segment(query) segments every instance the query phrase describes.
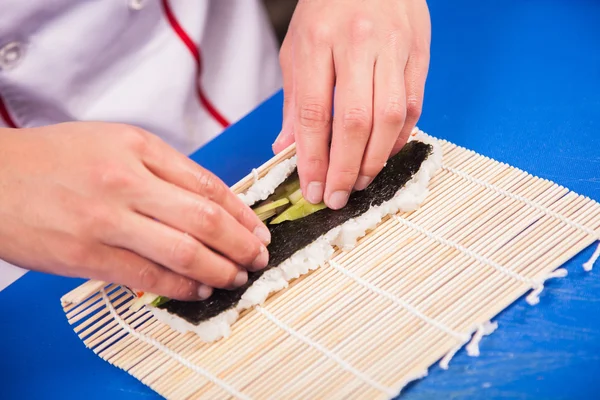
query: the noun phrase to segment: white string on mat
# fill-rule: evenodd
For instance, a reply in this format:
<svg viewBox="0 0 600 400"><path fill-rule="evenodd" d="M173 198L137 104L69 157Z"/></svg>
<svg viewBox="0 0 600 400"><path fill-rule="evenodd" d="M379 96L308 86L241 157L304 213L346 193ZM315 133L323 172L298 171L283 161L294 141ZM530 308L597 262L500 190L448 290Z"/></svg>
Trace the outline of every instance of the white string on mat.
<svg viewBox="0 0 600 400"><path fill-rule="evenodd" d="M600 234L592 229L574 221L550 209L524 197L507 191L495 185L474 177L464 172L452 167L446 165L442 165L442 168L465 179L510 198L524 203L540 211L549 216L559 220L564 223L584 232L599 241L600 241ZM590 259L585 263L583 265L584 270L588 272L592 270L595 263L600 257L600 242L598 246Z"/></svg>
<svg viewBox="0 0 600 400"><path fill-rule="evenodd" d="M584 270L588 272L592 270L593 268L594 263L600 258L600 243L599 243L590 259L585 263L583 265Z"/></svg>
<svg viewBox="0 0 600 400"><path fill-rule="evenodd" d="M442 369L446 370L449 368L449 364L452 359L461 348L466 344L467 354L472 357L478 357L480 353L479 345L483 337L492 334L496 330L498 326L497 322L486 322L478 325L476 330L471 340L467 345L466 341L458 345L453 348L443 357L439 363L439 365Z"/></svg>
<svg viewBox="0 0 600 400"><path fill-rule="evenodd" d="M480 354L479 344L484 336L491 335L498 327L498 323L489 321L482 324L479 324L471 342L466 346L467 354L473 357L478 357Z"/></svg>
<svg viewBox="0 0 600 400"><path fill-rule="evenodd" d="M328 358L337 363L340 367L354 375L376 389L387 394L389 397L395 397L398 393L398 391L392 388L385 386L374 380L364 373L357 369L333 352L306 336L295 330L278 319L272 314L261 306L257 306L254 308L271 322L291 336L301 341L322 353Z"/></svg>
<svg viewBox="0 0 600 400"><path fill-rule="evenodd" d="M544 283L540 281L530 294L526 297L526 301L531 305L537 305L540 301L539 297L544 288ZM568 275L568 271L564 268L560 268L556 270L545 275L544 281L554 278L563 278Z"/></svg>
<svg viewBox="0 0 600 400"><path fill-rule="evenodd" d="M254 184L255 183L259 181L259 177L258 170L255 168L252 169L252 175L254 180Z"/></svg>
<svg viewBox="0 0 600 400"><path fill-rule="evenodd" d="M532 287L533 291L525 298L529 305L535 305L539 303L539 296L544 288L544 282L549 279L554 278L563 277L567 275L567 271L562 268L544 275L540 278L536 280L524 277L517 273L486 257L480 255L472 250L425 229L414 223L397 215L394 215L395 220L401 224L406 226L444 245L455 249L478 261L495 269L511 277Z"/></svg>
<svg viewBox="0 0 600 400"><path fill-rule="evenodd" d="M408 303L397 296L386 291L365 280L346 269L336 262L330 259L329 265L347 277L353 280L362 286L379 295L386 298L398 306L405 309L420 319L446 333L461 341L461 343L468 341L472 338L470 335L458 332L435 320L429 317Z"/></svg>
<svg viewBox="0 0 600 400"><path fill-rule="evenodd" d="M243 400L251 400L250 397L238 391L224 381L175 352L160 342L153 338L139 332L134 329L125 321L121 317L117 312L103 288L100 292L107 308L112 316L122 329L123 329L137 339L154 347L172 358L184 366L202 376L234 397Z"/></svg>

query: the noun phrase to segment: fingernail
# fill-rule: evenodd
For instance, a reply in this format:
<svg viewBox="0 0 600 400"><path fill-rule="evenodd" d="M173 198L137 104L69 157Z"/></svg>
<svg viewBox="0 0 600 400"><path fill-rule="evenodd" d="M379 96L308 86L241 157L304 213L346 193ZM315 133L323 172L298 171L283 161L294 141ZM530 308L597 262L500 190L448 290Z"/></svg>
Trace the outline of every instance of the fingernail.
<svg viewBox="0 0 600 400"><path fill-rule="evenodd" d="M272 143L272 150L275 155L277 151L276 148L277 145L279 140L279 135L276 140Z"/></svg>
<svg viewBox="0 0 600 400"><path fill-rule="evenodd" d="M237 288L242 286L247 283L248 279L248 274L246 270L244 269L240 269L237 274L233 282L233 286Z"/></svg>
<svg viewBox="0 0 600 400"><path fill-rule="evenodd" d="M268 264L269 259L269 255L266 248L265 247L261 247L260 252L254 260L252 264L252 267L257 270L266 267Z"/></svg>
<svg viewBox="0 0 600 400"><path fill-rule="evenodd" d="M310 182L307 186L306 200L313 204L317 204L321 202L323 199L323 184L320 182Z"/></svg>
<svg viewBox="0 0 600 400"><path fill-rule="evenodd" d="M209 298L212 294L213 290L212 287L202 284L200 284L197 291L199 299L201 300L205 300Z"/></svg>
<svg viewBox="0 0 600 400"><path fill-rule="evenodd" d="M273 143L273 145L277 144L280 141L283 134L283 129L278 135Z"/></svg>
<svg viewBox="0 0 600 400"><path fill-rule="evenodd" d="M254 229L253 233L263 244L267 245L269 244L271 240L271 236L270 232L267 227L263 225L259 225Z"/></svg>
<svg viewBox="0 0 600 400"><path fill-rule="evenodd" d="M276 152L276 148L281 140L282 140L283 136L283 129L279 134L275 140L272 144L272 149L274 153Z"/></svg>
<svg viewBox="0 0 600 400"><path fill-rule="evenodd" d="M355 184L355 190L361 191L362 190L366 189L372 181L372 178L368 176L359 176Z"/></svg>
<svg viewBox="0 0 600 400"><path fill-rule="evenodd" d="M337 191L335 192L329 196L328 206L331 208L335 210L340 209L346 205L349 196L349 192L345 191Z"/></svg>

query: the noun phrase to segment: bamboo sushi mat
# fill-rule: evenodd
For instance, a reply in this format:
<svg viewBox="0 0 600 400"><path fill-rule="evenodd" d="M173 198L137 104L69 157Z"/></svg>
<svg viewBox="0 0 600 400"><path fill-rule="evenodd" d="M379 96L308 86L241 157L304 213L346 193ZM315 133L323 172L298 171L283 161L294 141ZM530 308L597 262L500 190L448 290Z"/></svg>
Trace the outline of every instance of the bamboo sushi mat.
<svg viewBox="0 0 600 400"><path fill-rule="evenodd" d="M527 292L529 304L536 304L545 280L566 275L566 271L558 267L600 238L600 204L560 186L442 140L443 167L429 184L430 192L424 204L416 211L386 218L377 228L364 237L352 251L337 251L329 263L291 283L289 287L270 297L263 306L245 312L233 326L231 337L211 344L202 343L193 333L181 334L158 322L146 308L133 312L127 309L134 298L120 286L89 281L62 298L67 319L86 346L112 365L121 368L168 399L213 399L228 398L261 399L355 398L382 399L394 397L406 383L425 375L429 366L440 360L444 368L456 351L466 344L469 355L478 355L478 342L495 328L488 321ZM263 177L271 166L294 153L292 148L254 172ZM252 181L251 174L233 188L237 191L246 190Z"/></svg>

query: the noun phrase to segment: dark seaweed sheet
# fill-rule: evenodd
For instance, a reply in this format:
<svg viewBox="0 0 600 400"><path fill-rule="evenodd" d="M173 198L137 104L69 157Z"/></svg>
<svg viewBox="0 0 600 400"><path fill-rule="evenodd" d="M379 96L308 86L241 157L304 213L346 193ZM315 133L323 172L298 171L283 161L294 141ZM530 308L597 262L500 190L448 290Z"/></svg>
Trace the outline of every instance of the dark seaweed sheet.
<svg viewBox="0 0 600 400"><path fill-rule="evenodd" d="M386 166L367 189L352 194L347 205L341 210L324 209L298 220L284 222L274 225L268 225L273 239L268 247L270 256L269 265L260 272L249 272L249 278L247 284L235 290L215 289L212 296L208 300L193 302L185 302L172 300L159 307L196 325L233 307L237 304L246 290L267 270L280 264L296 252L312 243L322 235L352 218L359 216L368 210L372 205L376 206L393 198L397 191L409 181L419 169L421 165L431 153L432 149L430 145L417 141L411 141L395 156L389 160Z"/></svg>

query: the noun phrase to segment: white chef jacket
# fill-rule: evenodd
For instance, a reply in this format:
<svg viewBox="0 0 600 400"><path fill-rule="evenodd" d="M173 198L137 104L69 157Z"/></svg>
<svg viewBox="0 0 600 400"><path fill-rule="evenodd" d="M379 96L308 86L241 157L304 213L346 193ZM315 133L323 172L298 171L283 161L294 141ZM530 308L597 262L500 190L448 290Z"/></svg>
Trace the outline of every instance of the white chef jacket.
<svg viewBox="0 0 600 400"><path fill-rule="evenodd" d="M187 155L219 134L226 126L242 117L278 90L281 84L276 41L260 0L0 0L0 126L32 127L77 120L118 122L136 125L158 135L179 151ZM0 266L0 291L3 286L1 278L16 273Z"/></svg>

